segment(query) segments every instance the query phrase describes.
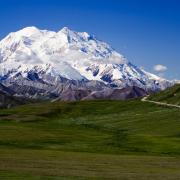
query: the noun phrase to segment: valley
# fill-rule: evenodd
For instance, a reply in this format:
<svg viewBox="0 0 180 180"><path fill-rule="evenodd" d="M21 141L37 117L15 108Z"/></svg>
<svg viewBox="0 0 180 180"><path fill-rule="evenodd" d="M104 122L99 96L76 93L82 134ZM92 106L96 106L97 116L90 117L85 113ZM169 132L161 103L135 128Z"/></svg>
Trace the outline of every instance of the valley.
<svg viewBox="0 0 180 180"><path fill-rule="evenodd" d="M179 180L180 176L180 110L174 107L179 105L179 85L173 86L176 81L170 81L150 73L134 65L123 56L117 52L108 44L85 32L77 32L65 27L57 32L39 29L35 27L27 27L18 31L8 34L0 43L0 126L0 179L29 179L98 179L157 180L166 179ZM175 105L168 106L168 102Z"/></svg>
<svg viewBox="0 0 180 180"><path fill-rule="evenodd" d="M180 50L180 0L157 0L153 1L137 0L42 0L0 0L0 18L1 22L0 39L0 180L180 180Z"/></svg>

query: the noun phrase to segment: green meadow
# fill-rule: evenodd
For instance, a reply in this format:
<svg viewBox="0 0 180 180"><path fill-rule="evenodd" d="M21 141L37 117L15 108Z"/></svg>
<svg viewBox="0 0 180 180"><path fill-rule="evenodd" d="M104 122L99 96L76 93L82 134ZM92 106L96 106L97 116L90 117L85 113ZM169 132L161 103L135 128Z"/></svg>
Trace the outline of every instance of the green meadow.
<svg viewBox="0 0 180 180"><path fill-rule="evenodd" d="M166 89L166 90L160 92L152 95L148 98L155 101L157 101L167 103L178 105L180 105L180 84L178 84L174 86Z"/></svg>
<svg viewBox="0 0 180 180"><path fill-rule="evenodd" d="M141 101L139 99L127 101L95 101L39 103L24 105L9 109L0 109L0 179L71 179L118 179L129 180L133 179L142 180L167 180L180 179L180 110L176 108L170 108Z"/></svg>

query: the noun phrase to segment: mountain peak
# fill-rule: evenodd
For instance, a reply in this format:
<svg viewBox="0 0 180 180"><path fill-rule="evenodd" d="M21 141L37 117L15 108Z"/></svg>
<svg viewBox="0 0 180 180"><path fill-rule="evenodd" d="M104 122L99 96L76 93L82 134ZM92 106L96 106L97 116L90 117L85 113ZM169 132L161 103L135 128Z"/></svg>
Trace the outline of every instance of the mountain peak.
<svg viewBox="0 0 180 180"><path fill-rule="evenodd" d="M16 32L24 36L30 36L34 34L40 33L41 30L34 26L29 26L31 27L26 27L22 29L19 31Z"/></svg>
<svg viewBox="0 0 180 180"><path fill-rule="evenodd" d="M74 34L76 32L67 27L63 27L58 33L62 33L67 35Z"/></svg>
<svg viewBox="0 0 180 180"><path fill-rule="evenodd" d="M29 26L22 29L23 30L30 31L34 31L39 30L36 26Z"/></svg>
<svg viewBox="0 0 180 180"><path fill-rule="evenodd" d="M45 30L41 30L33 26L31 27L27 27L19 31L9 35L0 42L0 79L5 79L9 82L11 78L15 78L19 74L26 78L29 78L29 73L34 72L44 79L45 83L50 80L48 79L62 77L71 80L94 80L102 82L118 88L135 85L147 89L161 89L167 86L168 82L164 82L159 78L138 68L127 61L124 56L115 51L111 46L104 42L99 40L85 32L78 32L71 30L67 27L62 28L59 32ZM46 67L49 63L51 68Z"/></svg>
<svg viewBox="0 0 180 180"><path fill-rule="evenodd" d="M70 42L71 41L88 41L90 38L91 36L91 39L94 39L94 36L89 35L87 32L77 32L72 30L67 27L65 27L61 29L58 33L62 33L66 35Z"/></svg>
<svg viewBox="0 0 180 180"><path fill-rule="evenodd" d="M59 31L66 32L73 31L71 29L65 26L66 27L64 27Z"/></svg>

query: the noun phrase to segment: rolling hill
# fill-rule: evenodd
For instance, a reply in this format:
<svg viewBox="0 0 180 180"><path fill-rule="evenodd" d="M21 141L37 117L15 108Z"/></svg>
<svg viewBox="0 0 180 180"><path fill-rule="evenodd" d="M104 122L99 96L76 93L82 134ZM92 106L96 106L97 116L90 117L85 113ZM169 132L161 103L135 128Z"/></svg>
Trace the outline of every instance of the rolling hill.
<svg viewBox="0 0 180 180"><path fill-rule="evenodd" d="M175 86L168 88L166 90L158 92L158 93L152 95L147 99L160 102L168 103L171 104L180 105L180 84L176 84Z"/></svg>
<svg viewBox="0 0 180 180"><path fill-rule="evenodd" d="M179 179L180 175L180 113L179 109L165 107L142 101L138 100L120 101L88 101L41 103L25 105L10 109L5 109L0 111L0 175L1 179L36 179L40 178L45 179L133 179L144 180Z"/></svg>

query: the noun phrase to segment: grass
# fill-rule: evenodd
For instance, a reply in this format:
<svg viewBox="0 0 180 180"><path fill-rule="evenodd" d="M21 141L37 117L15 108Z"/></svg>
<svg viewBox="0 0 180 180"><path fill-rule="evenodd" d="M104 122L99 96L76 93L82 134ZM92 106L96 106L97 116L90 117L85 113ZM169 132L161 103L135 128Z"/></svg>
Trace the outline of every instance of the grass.
<svg viewBox="0 0 180 180"><path fill-rule="evenodd" d="M164 179L179 179L180 175L179 169L180 165L180 160L173 157L164 157L123 155L101 154L74 152L48 151L50 150L24 150L12 150L0 151L1 155L0 161L1 161L0 167L1 171L1 179L5 178L10 179L30 179L96 179L139 179L137 180L155 179L159 180Z"/></svg>
<svg viewBox="0 0 180 180"><path fill-rule="evenodd" d="M0 111L0 179L140 179L180 179L180 109L163 107L138 100L132 100L130 101L87 101L67 103L63 102L31 104L16 107L16 108Z"/></svg>
<svg viewBox="0 0 180 180"><path fill-rule="evenodd" d="M180 105L180 84L178 84L165 90L158 93L154 94L149 97L149 99L156 101L168 103L178 105Z"/></svg>

